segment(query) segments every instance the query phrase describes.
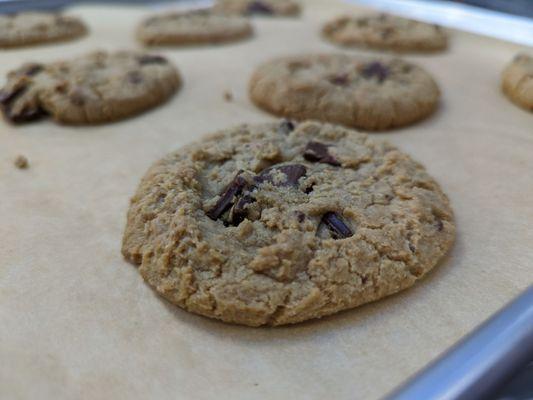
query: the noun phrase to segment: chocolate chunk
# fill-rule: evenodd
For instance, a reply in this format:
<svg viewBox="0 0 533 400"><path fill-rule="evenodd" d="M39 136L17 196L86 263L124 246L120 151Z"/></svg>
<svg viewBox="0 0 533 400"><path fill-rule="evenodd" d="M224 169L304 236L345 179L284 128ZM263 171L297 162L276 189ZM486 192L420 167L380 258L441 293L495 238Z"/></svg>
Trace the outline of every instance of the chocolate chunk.
<svg viewBox="0 0 533 400"><path fill-rule="evenodd" d="M280 124L279 128L279 132L283 134L288 134L294 130L295 129L295 125L292 121L285 119Z"/></svg>
<svg viewBox="0 0 533 400"><path fill-rule="evenodd" d="M34 121L48 115L46 111L40 107L30 105L26 105L22 110L16 113L10 111L6 114L9 120L15 123L19 123L28 122Z"/></svg>
<svg viewBox="0 0 533 400"><path fill-rule="evenodd" d="M361 72L365 78L369 78L376 77L380 83L384 81L387 77L389 75L389 71L388 67L377 61L368 64L364 66Z"/></svg>
<svg viewBox="0 0 533 400"><path fill-rule="evenodd" d="M251 196L247 194L239 198L233 207L231 208L229 218L229 223L232 225L237 226L246 218L248 213L246 207L246 205L253 203L256 200Z"/></svg>
<svg viewBox="0 0 533 400"><path fill-rule="evenodd" d="M68 92L69 86L68 82L64 81L62 81L55 86L54 89L56 92L64 94Z"/></svg>
<svg viewBox="0 0 533 400"><path fill-rule="evenodd" d="M247 181L240 175L243 171L239 171L232 181L228 185L223 191L215 205L206 213L209 218L216 220L225 212L235 203L237 197L241 194L243 190L247 185Z"/></svg>
<svg viewBox="0 0 533 400"><path fill-rule="evenodd" d="M29 76L33 76L41 72L44 68L44 66L40 64L34 63L33 63L25 66L23 70L21 72L25 75L31 77Z"/></svg>
<svg viewBox="0 0 533 400"><path fill-rule="evenodd" d="M416 249L414 245L410 243L409 244L409 248L412 253L415 253Z"/></svg>
<svg viewBox="0 0 533 400"><path fill-rule="evenodd" d="M134 70L136 71L132 71L128 72L127 77L128 82L132 83L133 84L138 84L142 82L143 81L143 77L140 71Z"/></svg>
<svg viewBox="0 0 533 400"><path fill-rule="evenodd" d="M0 105L7 119L15 123L27 122L35 120L47 114L44 110L39 107L36 103L30 103L26 104L18 111L13 111L13 103L28 90L26 85L20 85L9 92L4 90L0 91Z"/></svg>
<svg viewBox="0 0 533 400"><path fill-rule="evenodd" d="M142 55L144 56L140 56L138 60L141 65L156 64L165 64L168 62L167 59L161 56L155 55Z"/></svg>
<svg viewBox="0 0 533 400"><path fill-rule="evenodd" d="M306 216L305 215L303 212L297 211L296 216L297 214L297 219L299 223L303 223L304 221Z"/></svg>
<svg viewBox="0 0 533 400"><path fill-rule="evenodd" d="M307 173L306 167L300 164L290 164L288 165L274 166L270 168L264 170L258 175L254 178L254 182L258 184L265 182L268 182L274 185L281 186L297 186L299 179ZM287 176L284 182L275 182L274 177L275 173L279 171Z"/></svg>
<svg viewBox="0 0 533 400"><path fill-rule="evenodd" d="M328 81L334 85L339 86L344 86L348 85L349 81L348 75L346 74L339 74L328 78Z"/></svg>
<svg viewBox="0 0 533 400"><path fill-rule="evenodd" d="M443 220L438 220L436 224L437 229L439 232L443 230L444 226L443 222L441 221Z"/></svg>
<svg viewBox="0 0 533 400"><path fill-rule="evenodd" d="M329 164L335 166L339 166L342 164L337 160L331 155L330 155L328 150L328 146L320 142L313 141L309 141L306 146L303 156L307 161L324 163Z"/></svg>
<svg viewBox="0 0 533 400"><path fill-rule="evenodd" d="M271 7L264 3L260 1L254 1L250 3L249 4L247 8L247 14L264 14L269 15L273 14L274 10Z"/></svg>
<svg viewBox="0 0 533 400"><path fill-rule="evenodd" d="M306 188L305 187L305 192L306 194L310 194L314 189L314 183L312 184Z"/></svg>
<svg viewBox="0 0 533 400"><path fill-rule="evenodd" d="M12 103L27 90L27 86L23 85L21 85L17 87L10 91L4 90L0 90L0 104L5 107L10 107L11 103Z"/></svg>
<svg viewBox="0 0 533 400"><path fill-rule="evenodd" d="M351 230L343 220L342 217L335 212L327 212L322 216L322 221L329 229L334 239L340 239L349 237L353 235L353 233Z"/></svg>

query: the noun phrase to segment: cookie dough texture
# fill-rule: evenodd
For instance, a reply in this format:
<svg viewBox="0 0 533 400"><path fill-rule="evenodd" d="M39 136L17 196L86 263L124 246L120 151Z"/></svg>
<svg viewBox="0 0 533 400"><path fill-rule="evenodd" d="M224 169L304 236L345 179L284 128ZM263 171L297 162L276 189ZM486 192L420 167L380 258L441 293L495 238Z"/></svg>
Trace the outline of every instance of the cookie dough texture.
<svg viewBox="0 0 533 400"><path fill-rule="evenodd" d="M291 0L219 0L215 3L214 10L224 14L253 16L257 15L266 16L296 16L300 14L300 4Z"/></svg>
<svg viewBox="0 0 533 400"><path fill-rule="evenodd" d="M170 13L154 16L147 19L142 22L137 31L137 36L140 41L146 45L190 45L199 44L220 43L234 41L246 38L252 36L252 26L246 19L236 16L229 16L217 14L204 10L198 10L180 13Z"/></svg>
<svg viewBox="0 0 533 400"><path fill-rule="evenodd" d="M509 99L519 106L529 111L533 111L533 57L526 54L519 54L514 59L504 70L502 76L502 89Z"/></svg>
<svg viewBox="0 0 533 400"><path fill-rule="evenodd" d="M286 57L267 62L257 68L251 78L249 89L251 99L258 106L276 115L302 120L312 119L372 130L386 129L410 124L431 114L437 107L440 95L439 88L431 76L420 67L399 59L370 59L362 57L336 54Z"/></svg>
<svg viewBox="0 0 533 400"><path fill-rule="evenodd" d="M433 268L450 247L454 238L453 216L447 197L422 166L389 144L372 140L366 135L342 127L314 122L303 122L295 127L292 123L283 122L254 125L245 125L222 131L170 154L152 166L142 180L129 208L122 250L126 259L138 265L142 277L168 300L191 312L229 322L253 326L288 324L324 316L387 296L409 287ZM231 200L232 208L222 214L215 211L224 199ZM311 148L327 149L327 156L309 152ZM227 196L237 182L243 190ZM235 218L237 204L241 204L240 218ZM336 223L337 233L328 223Z"/></svg>
<svg viewBox="0 0 533 400"><path fill-rule="evenodd" d="M18 47L43 43L70 40L81 37L87 33L87 27L80 19L55 13L35 12L23 12L25 13L0 15L0 48Z"/></svg>
<svg viewBox="0 0 533 400"><path fill-rule="evenodd" d="M365 47L402 52L416 51L425 52L442 50L447 47L447 37L445 33L439 26L385 14L380 14L371 16L341 16L327 23L323 29L323 35L332 42L344 46L354 46Z"/></svg>
<svg viewBox="0 0 533 400"><path fill-rule="evenodd" d="M99 51L70 60L46 64L29 63L8 74L7 84L0 90L0 104L7 120L16 123L31 121L49 115L59 122L70 124L87 124L109 122L132 116L164 102L177 90L180 84L180 76L175 67L167 60L161 56L124 51L109 53Z"/></svg>

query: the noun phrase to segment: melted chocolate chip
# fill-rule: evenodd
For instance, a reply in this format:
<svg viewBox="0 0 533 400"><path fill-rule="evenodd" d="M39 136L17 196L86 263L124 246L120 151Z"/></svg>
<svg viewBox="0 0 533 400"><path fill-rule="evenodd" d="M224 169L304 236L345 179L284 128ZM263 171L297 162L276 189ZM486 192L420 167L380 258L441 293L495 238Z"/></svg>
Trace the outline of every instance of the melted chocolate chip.
<svg viewBox="0 0 533 400"><path fill-rule="evenodd" d="M334 239L341 239L349 237L353 235L353 233L351 230L343 220L341 216L335 212L326 212L322 218L322 222L327 226L331 233Z"/></svg>
<svg viewBox="0 0 533 400"><path fill-rule="evenodd" d="M376 77L380 83L384 81L388 76L389 72L388 67L377 61L365 65L361 72L365 78L369 78Z"/></svg>
<svg viewBox="0 0 533 400"><path fill-rule="evenodd" d="M168 62L167 59L161 56L155 55L143 55L138 58L138 60L141 65L156 64L165 64Z"/></svg>
<svg viewBox="0 0 533 400"><path fill-rule="evenodd" d="M274 13L274 11L271 7L264 3L260 1L254 1L250 3L249 4L247 8L247 14L261 14L270 15Z"/></svg>
<svg viewBox="0 0 533 400"><path fill-rule="evenodd" d="M297 219L299 223L303 223L306 217L304 213L303 212L297 211Z"/></svg>
<svg viewBox="0 0 533 400"><path fill-rule="evenodd" d="M339 166L342 164L337 160L330 154L329 155L328 146L322 143L314 141L311 141L307 143L303 156L307 161L324 163L329 164L335 166Z"/></svg>
<svg viewBox="0 0 533 400"><path fill-rule="evenodd" d="M416 249L414 245L410 243L409 244L409 248L412 253L415 253Z"/></svg>
<svg viewBox="0 0 533 400"><path fill-rule="evenodd" d="M247 181L240 175L243 171L239 171L235 177L223 191L215 205L206 213L209 218L216 220L234 204L237 197L241 194L243 190L247 185Z"/></svg>
<svg viewBox="0 0 533 400"><path fill-rule="evenodd" d="M295 129L295 124L291 121L286 119L281 122L278 130L280 133L288 135L291 132Z"/></svg>
<svg viewBox="0 0 533 400"><path fill-rule="evenodd" d="M314 183L312 184L306 188L305 187L305 192L306 194L310 194L314 189Z"/></svg>
<svg viewBox="0 0 533 400"><path fill-rule="evenodd" d="M229 223L232 225L237 226L247 217L248 213L246 207L246 205L253 203L256 200L251 196L247 194L239 198L233 207L231 208L229 218Z"/></svg>
<svg viewBox="0 0 533 400"><path fill-rule="evenodd" d="M436 224L437 229L439 232L443 230L444 226L443 222L441 221L443 220L438 220Z"/></svg>
<svg viewBox="0 0 533 400"><path fill-rule="evenodd" d="M265 182L267 182L277 186L296 186L300 178L305 175L307 171L305 166L298 164L288 164L290 165L274 166L264 170L258 175L254 178L254 182L258 184ZM284 182L276 182L274 179L276 172L280 172L287 176Z"/></svg>
<svg viewBox="0 0 533 400"><path fill-rule="evenodd" d="M344 86L348 85L349 81L348 75L346 74L340 74L328 78L328 81L332 84L338 86Z"/></svg>

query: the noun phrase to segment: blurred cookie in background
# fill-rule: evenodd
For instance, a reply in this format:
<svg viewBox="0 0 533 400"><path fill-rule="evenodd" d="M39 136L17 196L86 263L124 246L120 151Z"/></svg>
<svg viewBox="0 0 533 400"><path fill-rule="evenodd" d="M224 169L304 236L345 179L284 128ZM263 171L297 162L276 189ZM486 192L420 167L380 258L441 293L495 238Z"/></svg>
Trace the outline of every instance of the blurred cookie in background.
<svg viewBox="0 0 533 400"><path fill-rule="evenodd" d="M86 34L88 30L86 26L79 18L63 15L59 13L35 12L23 12L23 13L0 15L0 48L19 47L53 42L73 40Z"/></svg>
<svg viewBox="0 0 533 400"><path fill-rule="evenodd" d="M296 16L300 14L300 6L297 2L290 0L218 0L215 5L214 9L225 14L253 16L257 15L262 16Z"/></svg>
<svg viewBox="0 0 533 400"><path fill-rule="evenodd" d="M137 31L137 37L143 44L151 46L164 45L187 45L221 43L235 41L250 37L253 32L251 24L244 18L238 16L224 15L213 13L208 10L195 10L186 12L161 14L150 17L144 20L140 25Z"/></svg>
<svg viewBox="0 0 533 400"><path fill-rule="evenodd" d="M517 105L529 111L533 111L533 57L526 54L518 54L508 66L504 69L502 76L502 89L509 99Z"/></svg>
<svg viewBox="0 0 533 400"><path fill-rule="evenodd" d="M323 35L330 41L338 45L347 46L364 47L401 52L425 52L442 50L447 47L447 35L439 26L386 14L379 14L368 16L341 16L325 24L323 28Z"/></svg>

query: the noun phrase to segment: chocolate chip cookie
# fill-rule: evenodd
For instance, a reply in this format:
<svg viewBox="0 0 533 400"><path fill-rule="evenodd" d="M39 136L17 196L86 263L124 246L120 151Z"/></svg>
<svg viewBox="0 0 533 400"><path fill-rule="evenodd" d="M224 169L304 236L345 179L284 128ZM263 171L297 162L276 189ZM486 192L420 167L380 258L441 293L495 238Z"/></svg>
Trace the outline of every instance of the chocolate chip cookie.
<svg viewBox="0 0 533 400"><path fill-rule="evenodd" d="M251 36L252 32L252 26L246 19L236 16L228 16L213 13L207 10L198 10L189 12L175 13L170 13L151 17L142 22L137 32L138 39L143 43L147 45L185 45L228 42L243 39Z"/></svg>
<svg viewBox="0 0 533 400"><path fill-rule="evenodd" d="M87 33L87 28L83 22L79 19L74 17L65 16L58 13L32 12L23 12L25 13L0 15L0 48L15 47L52 42L70 40L83 36Z"/></svg>
<svg viewBox="0 0 533 400"><path fill-rule="evenodd" d="M309 55L279 58L261 65L254 73L251 79L249 88L251 100L258 106L274 114L297 119L312 119L372 130L386 129L410 124L427 116L435 110L440 96L438 86L429 74L420 67L399 59L372 59L361 57L336 54L328 55Z"/></svg>
<svg viewBox="0 0 533 400"><path fill-rule="evenodd" d="M224 321L253 326L288 324L324 316L390 295L410 286L432 269L452 245L455 231L452 212L447 197L422 166L388 143L371 139L366 135L338 126L313 122L282 122L256 125L244 125L223 131L182 148L155 163L144 176L130 206L123 242L122 252L126 259L139 266L140 274L162 296L188 311Z"/></svg>
<svg viewBox="0 0 533 400"><path fill-rule="evenodd" d="M218 12L231 15L262 16L297 16L300 12L300 7L297 2L290 0L218 0L215 5L214 9Z"/></svg>
<svg viewBox="0 0 533 400"><path fill-rule="evenodd" d="M504 70L502 76L502 89L509 99L519 106L529 111L533 111L533 57L526 54L519 54L514 59Z"/></svg>
<svg viewBox="0 0 533 400"><path fill-rule="evenodd" d="M417 51L424 52L442 50L447 47L447 37L444 31L439 26L385 14L380 14L371 16L341 16L327 23L323 29L323 35L332 42L345 46L358 46L402 52L411 51Z"/></svg>
<svg viewBox="0 0 533 400"><path fill-rule="evenodd" d="M0 106L6 119L14 123L29 122L49 115L57 121L72 124L81 124L109 122L138 114L165 101L180 87L180 77L178 72L165 57L155 55L123 51L113 53L97 52L75 58L69 61L63 61L47 64L32 63L26 64L8 74L7 84L0 90Z"/></svg>

